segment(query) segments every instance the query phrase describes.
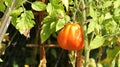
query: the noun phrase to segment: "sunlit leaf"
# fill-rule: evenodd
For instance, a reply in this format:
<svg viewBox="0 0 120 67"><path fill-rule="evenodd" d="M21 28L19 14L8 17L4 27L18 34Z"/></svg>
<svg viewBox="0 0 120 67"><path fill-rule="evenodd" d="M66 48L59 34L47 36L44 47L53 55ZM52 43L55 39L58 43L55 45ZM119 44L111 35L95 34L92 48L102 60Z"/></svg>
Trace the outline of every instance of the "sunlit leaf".
<svg viewBox="0 0 120 67"><path fill-rule="evenodd" d="M88 64L89 67L96 67L96 64L95 59L91 58L90 57Z"/></svg>
<svg viewBox="0 0 120 67"><path fill-rule="evenodd" d="M116 8L114 11L114 16L120 16L120 8Z"/></svg>
<svg viewBox="0 0 120 67"><path fill-rule="evenodd" d="M44 42L48 39L51 34L50 23L45 23L47 24L43 24L42 29L40 34L41 38L41 42L43 43Z"/></svg>
<svg viewBox="0 0 120 67"><path fill-rule="evenodd" d="M19 66L15 60L14 59L13 66L14 67L19 67Z"/></svg>
<svg viewBox="0 0 120 67"><path fill-rule="evenodd" d="M64 27L65 23L65 20L63 19L59 19L56 25L56 31L57 31Z"/></svg>
<svg viewBox="0 0 120 67"><path fill-rule="evenodd" d="M17 8L21 6L22 4L26 3L27 0L16 0L15 7L17 7Z"/></svg>
<svg viewBox="0 0 120 67"><path fill-rule="evenodd" d="M52 32L55 32L56 28L56 22L52 22L50 25L50 28Z"/></svg>
<svg viewBox="0 0 120 67"><path fill-rule="evenodd" d="M6 3L7 7L10 7L12 3L12 0L5 0L5 5Z"/></svg>
<svg viewBox="0 0 120 67"><path fill-rule="evenodd" d="M118 67L120 67L120 54L119 52L118 59Z"/></svg>
<svg viewBox="0 0 120 67"><path fill-rule="evenodd" d="M47 12L50 14L48 15L52 15L52 13L54 10L53 5L52 7L51 3L48 3L47 8L46 6Z"/></svg>
<svg viewBox="0 0 120 67"><path fill-rule="evenodd" d="M109 19L113 17L112 16L109 12L105 14L105 19Z"/></svg>
<svg viewBox="0 0 120 67"><path fill-rule="evenodd" d="M70 22L70 16L66 15L65 15L64 19L66 22L66 23Z"/></svg>
<svg viewBox="0 0 120 67"><path fill-rule="evenodd" d="M108 19L110 20L105 20L103 24L105 28L103 29L106 30L106 33L111 34L117 33L119 29L117 23L112 19Z"/></svg>
<svg viewBox="0 0 120 67"><path fill-rule="evenodd" d="M53 5L59 4L61 0L50 0L50 3Z"/></svg>
<svg viewBox="0 0 120 67"><path fill-rule="evenodd" d="M97 23L96 21L92 19L91 21L90 19L90 22L88 26L87 34L88 34L94 31L95 27L96 27Z"/></svg>
<svg viewBox="0 0 120 67"><path fill-rule="evenodd" d="M0 57L0 62L4 62L3 61Z"/></svg>
<svg viewBox="0 0 120 67"><path fill-rule="evenodd" d="M94 19L98 18L97 17L97 13L92 5L91 7L90 5L90 10L89 15Z"/></svg>
<svg viewBox="0 0 120 67"><path fill-rule="evenodd" d="M37 11L42 11L46 9L46 4L42 2L38 1L36 1L32 3L32 9L36 10Z"/></svg>
<svg viewBox="0 0 120 67"><path fill-rule="evenodd" d="M62 1L65 6L67 11L68 11L69 4L69 0L62 0Z"/></svg>
<svg viewBox="0 0 120 67"><path fill-rule="evenodd" d="M22 7L18 7L20 8L13 10L10 14L10 16L12 16L11 22L13 26L16 26L17 22L16 24L17 19L21 14L23 12L23 8Z"/></svg>
<svg viewBox="0 0 120 67"><path fill-rule="evenodd" d="M30 30L34 25L35 23L33 19L34 19L33 13L31 11L27 11L21 14L21 17L17 18L16 24L17 22L16 27L16 29L18 29L20 33L26 36L27 37L29 37Z"/></svg>
<svg viewBox="0 0 120 67"><path fill-rule="evenodd" d="M46 16L43 20L42 22L43 24L48 23L55 22L59 19L55 17Z"/></svg>
<svg viewBox="0 0 120 67"><path fill-rule="evenodd" d="M98 19L100 24L103 23L104 19L105 21L104 15L102 15L98 18L100 19Z"/></svg>
<svg viewBox="0 0 120 67"><path fill-rule="evenodd" d="M112 1L103 1L106 2L102 5L105 7L108 7L112 5Z"/></svg>
<svg viewBox="0 0 120 67"><path fill-rule="evenodd" d="M47 8L46 6L48 14L53 17L64 17L65 16L65 12L64 7L63 5L58 3L55 1L56 3L51 4L53 3L48 3Z"/></svg>
<svg viewBox="0 0 120 67"><path fill-rule="evenodd" d="M120 5L120 0L116 0L115 2L114 0L114 8L118 8Z"/></svg>
<svg viewBox="0 0 120 67"><path fill-rule="evenodd" d="M64 27L64 25L70 21L69 15L68 17L67 15L63 18L58 20L57 24L56 25L56 31L57 31Z"/></svg>
<svg viewBox="0 0 120 67"><path fill-rule="evenodd" d="M19 8L12 11L10 15L12 16L16 16L16 17L20 15L23 11L23 9L24 8L20 7Z"/></svg>
<svg viewBox="0 0 120 67"><path fill-rule="evenodd" d="M103 44L105 40L104 37L100 36L96 36L90 43L89 49L90 48L91 49L95 49L101 47Z"/></svg>

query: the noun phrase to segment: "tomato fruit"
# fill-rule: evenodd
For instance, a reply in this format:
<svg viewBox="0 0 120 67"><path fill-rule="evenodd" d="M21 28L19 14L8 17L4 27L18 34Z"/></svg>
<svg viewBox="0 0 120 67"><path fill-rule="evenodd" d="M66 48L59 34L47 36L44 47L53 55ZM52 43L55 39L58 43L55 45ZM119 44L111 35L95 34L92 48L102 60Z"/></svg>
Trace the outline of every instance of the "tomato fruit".
<svg viewBox="0 0 120 67"><path fill-rule="evenodd" d="M57 41L59 46L64 49L69 50L79 50L83 48L84 46L84 39L83 35L82 28L78 23L67 23L63 29L62 27L62 29L58 34Z"/></svg>

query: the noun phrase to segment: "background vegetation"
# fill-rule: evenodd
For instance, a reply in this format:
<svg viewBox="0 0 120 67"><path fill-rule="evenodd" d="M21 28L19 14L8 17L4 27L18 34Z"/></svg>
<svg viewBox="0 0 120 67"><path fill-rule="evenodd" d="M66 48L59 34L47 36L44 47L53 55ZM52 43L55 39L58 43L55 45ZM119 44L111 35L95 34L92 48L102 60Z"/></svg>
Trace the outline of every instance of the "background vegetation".
<svg viewBox="0 0 120 67"><path fill-rule="evenodd" d="M39 67L76 67L107 67L120 67L120 0L38 0L0 0L0 44L0 67ZM84 48L81 52L79 56L78 55L77 57L76 51L68 51L61 48L57 45L57 40L56 40L58 32L68 23L72 21L73 22L79 22L83 29L85 44ZM79 63L78 64L77 58L79 57L81 62Z"/></svg>

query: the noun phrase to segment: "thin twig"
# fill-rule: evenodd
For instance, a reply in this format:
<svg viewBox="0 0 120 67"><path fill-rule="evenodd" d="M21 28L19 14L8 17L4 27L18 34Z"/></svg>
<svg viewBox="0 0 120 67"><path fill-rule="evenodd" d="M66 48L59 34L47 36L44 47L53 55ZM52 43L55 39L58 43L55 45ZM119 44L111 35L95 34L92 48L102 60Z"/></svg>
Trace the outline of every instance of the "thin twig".
<svg viewBox="0 0 120 67"><path fill-rule="evenodd" d="M55 67L57 67L58 64L64 51L63 49L60 53L60 54L57 61L55 65Z"/></svg>
<svg viewBox="0 0 120 67"><path fill-rule="evenodd" d="M9 47L15 37L18 32L17 30L14 35L13 35L11 39L8 43L9 44L5 47L4 51Z"/></svg>
<svg viewBox="0 0 120 67"><path fill-rule="evenodd" d="M5 13L4 14L4 15L1 20L2 24L2 26L0 28L0 43L1 43L5 33L6 33L7 30L9 25L12 18L12 17L9 16L10 13L14 8L16 1L17 0L13 0L12 3L11 7L6 9Z"/></svg>
<svg viewBox="0 0 120 67"><path fill-rule="evenodd" d="M33 44L27 44L26 47L35 48L41 47L41 45ZM45 44L45 47L60 47L58 45L54 44Z"/></svg>

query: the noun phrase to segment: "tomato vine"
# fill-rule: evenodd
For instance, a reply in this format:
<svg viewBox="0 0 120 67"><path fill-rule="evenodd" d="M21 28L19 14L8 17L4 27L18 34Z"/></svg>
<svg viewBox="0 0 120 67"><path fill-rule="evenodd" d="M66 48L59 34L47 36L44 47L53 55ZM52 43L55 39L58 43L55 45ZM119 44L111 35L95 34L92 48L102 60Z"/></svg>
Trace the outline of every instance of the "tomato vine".
<svg viewBox="0 0 120 67"><path fill-rule="evenodd" d="M94 66L99 66L99 65L111 67L109 66L120 66L120 57L119 59L120 51L120 42L119 44L120 38L120 0L95 0L96 1L90 0L46 0L46 2L39 1L33 0L33 2L30 0L0 0L0 5L1 5L0 9L0 13L3 14L1 18L0 19L0 43L4 42L1 40L5 39L4 35L6 32L10 23L18 30L20 34L25 36L26 38L30 38L30 33L32 28L36 25L37 25L35 21L35 16L34 12L41 12L40 15L40 20L37 20L40 22L37 29L39 29L37 34L36 38L38 38L37 42L42 45L46 43L50 40L51 36L55 38L57 38L58 34L59 33L61 29L63 29L66 25L67 24L71 22L79 22L82 28L84 36L84 41L85 45L83 49L78 53L82 52L80 53L82 54L77 56L83 56L84 65L85 67ZM75 66L76 60L76 51L72 51L74 52L70 52L69 57L73 66ZM101 59L103 55L104 51L101 50L105 49L106 57L103 57L106 59ZM96 54L98 55L96 56L91 54L95 54L91 52L96 50L98 50ZM29 8L28 8L24 5L29 4L30 4ZM42 14L44 11L44 16L43 18ZM57 44L58 44L56 40L55 42ZM67 38L68 36L70 40L70 38L68 35Z"/></svg>

